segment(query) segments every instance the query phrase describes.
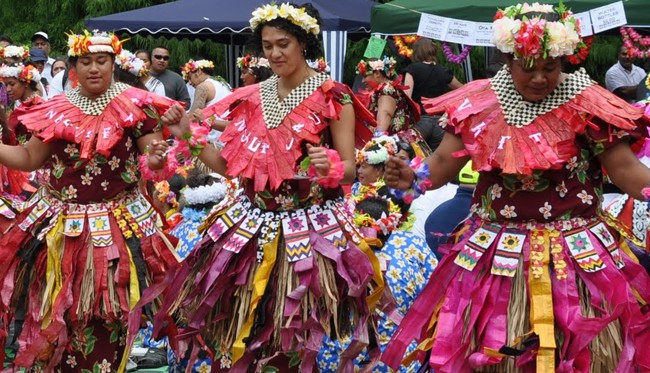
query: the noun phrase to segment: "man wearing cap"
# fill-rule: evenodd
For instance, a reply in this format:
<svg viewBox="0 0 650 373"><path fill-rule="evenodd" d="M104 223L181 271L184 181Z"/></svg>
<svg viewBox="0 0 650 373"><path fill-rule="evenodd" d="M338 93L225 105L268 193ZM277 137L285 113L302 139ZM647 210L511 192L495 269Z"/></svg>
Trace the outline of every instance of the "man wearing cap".
<svg viewBox="0 0 650 373"><path fill-rule="evenodd" d="M47 60L44 65L44 68L42 72L42 76L46 78L49 83L52 79L51 70L52 66L55 61L54 58L49 57L50 49L50 44L48 34L42 31L38 31L33 35L31 39L33 48L41 49L44 53Z"/></svg>
<svg viewBox="0 0 650 373"><path fill-rule="evenodd" d="M49 81L42 75L44 71L45 65L48 60L48 58L43 50L38 48L32 48L29 53L30 54L29 63L35 67L41 75L40 81L39 82L43 85L38 87L38 89L42 94L43 98L47 98L48 92Z"/></svg>

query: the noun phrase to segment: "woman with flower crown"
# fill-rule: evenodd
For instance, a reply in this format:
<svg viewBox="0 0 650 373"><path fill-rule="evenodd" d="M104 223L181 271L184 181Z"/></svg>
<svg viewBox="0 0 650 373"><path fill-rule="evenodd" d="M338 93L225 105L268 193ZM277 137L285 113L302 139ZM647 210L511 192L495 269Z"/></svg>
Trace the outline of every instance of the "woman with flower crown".
<svg viewBox="0 0 650 373"><path fill-rule="evenodd" d="M524 3L498 11L493 28L493 42L506 56L506 67L490 80L478 80L423 104L428 115L442 114L441 123L447 132L439 148L426 161L431 172L417 175L406 165L393 157L386 166L386 184L412 195L411 184L425 178L437 187L450 180L470 158L479 177L473 199L472 215L455 234L454 241L437 268L435 280L430 281L414 303L381 358L392 368L398 368L405 348L415 339L422 344L419 359L427 356L429 365L437 372L623 372L650 371L650 355L646 352L650 337L650 278L627 248L618 244L619 233L605 224L600 206L603 168L615 184L634 198L644 200L642 191L650 182L650 171L630 151L630 141L646 134L650 118L592 81L583 69L571 74L562 73L562 61L581 49L580 24L566 7Z"/></svg>
<svg viewBox="0 0 650 373"><path fill-rule="evenodd" d="M138 158L143 172L154 173L166 166L158 117L175 102L112 80L115 56L121 51L121 42L114 34L84 32L80 35L68 35L70 61L79 76L79 88L29 109L16 119L33 134L23 146L0 145L0 163L14 169L30 171L46 166L50 171L41 188L26 202L24 211L16 217L14 225L0 237L0 263L2 328L6 331L12 319L24 315L24 321L15 327L19 349L13 362L13 366L50 371L109 371L123 368L129 353L125 347L127 323L135 331L139 326L143 308L151 316L151 301L156 285L164 279L167 270L178 263L173 248L156 227L154 210L139 190ZM1 338L0 347L4 350L6 339Z"/></svg>
<svg viewBox="0 0 650 373"><path fill-rule="evenodd" d="M269 78L273 73L270 67L268 59L261 57L252 57L249 53L246 56L237 58L237 65L241 72L240 77L245 87L246 86L259 83Z"/></svg>
<svg viewBox="0 0 650 373"><path fill-rule="evenodd" d="M253 44L269 61L275 75L263 82L241 88L217 104L204 110L208 125L214 116L226 113L230 123L222 135L223 149L205 145L197 124L191 126L181 107L175 105L163 118L175 136L184 140L206 165L223 175L238 178L243 191L241 195L231 198L211 216L203 238L175 275L174 285L166 290L166 300L154 326L161 326L166 314L175 314L181 328L178 332L179 355L197 356L202 348L215 353L214 369L231 367L231 372L244 372L252 366L271 365L286 352L306 371L311 371L324 334L351 336L355 342L346 351L340 369L352 369L354 358L367 342L371 312L384 289L376 257L362 240L344 206L340 183L352 182L355 173L354 160L355 138L362 145L373 135L363 122L374 123L371 114L360 105L349 88L310 68L305 61L321 55L319 13L309 4L298 6L286 3L266 5L255 10L251 21ZM351 324L348 317L351 313L355 322ZM372 282L372 292L366 291Z"/></svg>
<svg viewBox="0 0 650 373"><path fill-rule="evenodd" d="M430 153L428 146L420 134L413 128L420 118L420 112L417 104L405 93L406 87L400 84L401 80L396 71L396 61L391 57L384 56L383 59L361 60L358 64L356 69L357 73L364 77L366 84L371 88L360 92L359 98L375 116L377 123L377 129L374 136L391 135L397 134L403 140L413 145L419 157Z"/></svg>
<svg viewBox="0 0 650 373"><path fill-rule="evenodd" d="M427 246L425 240L405 230L403 222L409 208L403 209L389 192L382 178L371 180L367 179L354 184L352 191L346 198L347 209L354 213L354 223L374 250L379 260L386 287L390 291L377 308L377 326L376 335L371 336L383 351L399 322L432 275L438 261ZM381 136L370 140L357 154L357 163L364 163L374 167L382 168L391 156L401 156L402 151L393 137ZM317 362L320 373L337 372L341 355L350 342L349 338L335 339L327 336L319 353ZM373 355L365 351L355 361L356 367L374 372L392 372L386 365L377 362L378 355ZM421 364L416 361L406 367L402 367L401 372L416 372ZM409 348L409 353L416 350L417 344L413 343Z"/></svg>
<svg viewBox="0 0 650 373"><path fill-rule="evenodd" d="M28 132L23 126L19 125L17 118L31 107L46 102L37 93L37 83L40 79L40 73L32 66L26 66L22 64L0 66L0 82L6 86L9 99L13 102L21 104L11 111L10 115L0 122L5 124L0 128L0 143L14 145L24 144L28 138ZM28 182L28 175L24 172L10 169L0 164L0 232L6 232L12 224L17 212L21 211L25 197L29 196L36 189ZM4 115L3 111L0 116Z"/></svg>

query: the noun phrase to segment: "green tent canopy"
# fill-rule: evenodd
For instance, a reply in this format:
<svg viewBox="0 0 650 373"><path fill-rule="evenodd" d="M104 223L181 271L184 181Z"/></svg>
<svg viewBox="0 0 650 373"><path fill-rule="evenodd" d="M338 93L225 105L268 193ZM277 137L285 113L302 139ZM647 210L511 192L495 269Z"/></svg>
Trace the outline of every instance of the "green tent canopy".
<svg viewBox="0 0 650 373"><path fill-rule="evenodd" d="M421 14L425 13L445 17L469 21L482 22L491 22L498 8L502 8L522 2L513 0L395 0L389 3L373 6L371 14L371 29L373 33L377 33L393 35L406 34L413 34L417 32ZM623 0L628 26L637 27L650 27L650 0ZM565 0L564 2L567 7L571 8L574 13L579 13L616 2L611 0L607 1L600 0ZM538 1L542 3L557 4L559 0ZM536 0L530 0L530 4Z"/></svg>

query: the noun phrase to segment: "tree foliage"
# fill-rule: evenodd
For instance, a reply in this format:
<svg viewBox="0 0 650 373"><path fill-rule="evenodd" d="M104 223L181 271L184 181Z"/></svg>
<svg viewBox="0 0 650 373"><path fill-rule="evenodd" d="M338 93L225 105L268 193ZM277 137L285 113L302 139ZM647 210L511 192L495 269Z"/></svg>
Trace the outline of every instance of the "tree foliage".
<svg viewBox="0 0 650 373"><path fill-rule="evenodd" d="M44 31L49 34L52 48L52 56L64 56L67 50L65 33L78 32L83 29L85 19L166 3L174 0L0 0L0 34L9 34L17 44L29 44L31 36L37 31ZM172 69L177 69L191 58L202 57L215 61L216 73L224 76L226 72L225 61L225 45L208 41L184 39L168 39L151 36L131 36L122 33L121 38L130 38L124 45L129 50L145 49L149 50L154 46L163 45L172 51L170 65ZM620 39L611 37L597 37L593 44L593 48L585 67L593 78L602 83L604 79L604 72L615 63L618 49L620 45ZM360 41L349 41L345 63L344 82L353 83L356 63L363 57L368 38ZM484 48L474 48L470 55L474 79L484 77L485 65ZM461 67L447 62L441 53L439 61L449 67L461 81L466 81L465 75ZM382 4L390 0L374 0ZM396 54L387 49L387 54Z"/></svg>

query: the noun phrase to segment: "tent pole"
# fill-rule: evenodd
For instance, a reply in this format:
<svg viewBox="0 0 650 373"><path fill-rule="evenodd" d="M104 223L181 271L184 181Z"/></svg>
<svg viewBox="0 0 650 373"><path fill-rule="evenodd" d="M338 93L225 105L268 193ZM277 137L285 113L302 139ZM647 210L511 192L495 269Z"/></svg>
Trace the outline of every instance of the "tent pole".
<svg viewBox="0 0 650 373"><path fill-rule="evenodd" d="M463 61L463 66L465 71L465 75L467 82L473 81L472 71L470 55L469 56L469 52L467 56ZM465 46L461 44L460 47L461 52L463 50Z"/></svg>

